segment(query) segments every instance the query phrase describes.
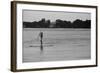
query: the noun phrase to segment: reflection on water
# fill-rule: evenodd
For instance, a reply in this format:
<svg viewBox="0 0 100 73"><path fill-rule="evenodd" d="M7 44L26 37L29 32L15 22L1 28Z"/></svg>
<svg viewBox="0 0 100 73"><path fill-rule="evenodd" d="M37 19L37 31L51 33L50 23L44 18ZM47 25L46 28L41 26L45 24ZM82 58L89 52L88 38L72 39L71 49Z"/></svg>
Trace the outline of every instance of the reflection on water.
<svg viewBox="0 0 100 73"><path fill-rule="evenodd" d="M89 59L91 58L91 54L90 39L90 29L58 29L60 30L56 29L54 31L54 29L50 31L50 29L43 29L39 30L30 28L32 29L27 28L29 29L25 28L27 29L23 29L23 62L34 62L49 61L53 61L70 60L76 60L85 59ZM40 31L42 31L44 35L43 40L43 51L41 51L40 47L41 43L40 45L40 40L38 34L39 36Z"/></svg>

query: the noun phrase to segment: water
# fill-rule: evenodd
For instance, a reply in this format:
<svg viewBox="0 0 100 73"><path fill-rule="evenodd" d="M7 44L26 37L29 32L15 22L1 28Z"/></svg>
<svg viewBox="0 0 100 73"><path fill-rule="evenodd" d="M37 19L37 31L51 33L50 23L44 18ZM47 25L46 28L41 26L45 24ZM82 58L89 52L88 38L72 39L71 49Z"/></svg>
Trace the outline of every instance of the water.
<svg viewBox="0 0 100 73"><path fill-rule="evenodd" d="M41 29L37 28L39 29L28 28L24 28L23 31L23 62L33 62L50 61L58 61L71 60L75 60L90 59L91 57L91 48L90 41L91 43L90 39L91 41L90 35L91 37L90 29L54 29L56 28L48 29ZM40 46L40 39L39 34L41 30L43 33L43 51L41 51Z"/></svg>

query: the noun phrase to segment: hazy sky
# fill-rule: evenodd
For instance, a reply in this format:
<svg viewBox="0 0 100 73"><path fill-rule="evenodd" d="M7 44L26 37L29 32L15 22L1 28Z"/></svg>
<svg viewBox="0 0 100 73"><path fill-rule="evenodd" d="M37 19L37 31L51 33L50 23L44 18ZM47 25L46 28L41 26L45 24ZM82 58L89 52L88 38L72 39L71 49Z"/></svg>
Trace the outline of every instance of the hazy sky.
<svg viewBox="0 0 100 73"><path fill-rule="evenodd" d="M23 10L23 21L31 22L36 21L38 21L42 19L43 18L45 18L47 20L51 20L52 22L56 20L57 19L59 19L69 21L73 21L77 19L85 20L89 19L90 21L91 17L91 14L89 13L84 13L80 12L82 13L70 12L61 12L47 11L42 11L28 10Z"/></svg>

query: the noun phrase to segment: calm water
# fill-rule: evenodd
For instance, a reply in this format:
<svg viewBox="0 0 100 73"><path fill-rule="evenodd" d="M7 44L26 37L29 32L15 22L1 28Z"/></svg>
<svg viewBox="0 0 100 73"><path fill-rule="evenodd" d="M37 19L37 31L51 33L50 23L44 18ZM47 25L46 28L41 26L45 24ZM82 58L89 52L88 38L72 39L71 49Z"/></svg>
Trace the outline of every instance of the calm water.
<svg viewBox="0 0 100 73"><path fill-rule="evenodd" d="M38 29L28 28L24 28L23 31L23 62L33 62L50 61L72 60L76 60L89 59L91 58L91 54L90 35L91 37L90 29ZM39 34L41 30L43 33L43 51L41 51L40 46L40 39Z"/></svg>

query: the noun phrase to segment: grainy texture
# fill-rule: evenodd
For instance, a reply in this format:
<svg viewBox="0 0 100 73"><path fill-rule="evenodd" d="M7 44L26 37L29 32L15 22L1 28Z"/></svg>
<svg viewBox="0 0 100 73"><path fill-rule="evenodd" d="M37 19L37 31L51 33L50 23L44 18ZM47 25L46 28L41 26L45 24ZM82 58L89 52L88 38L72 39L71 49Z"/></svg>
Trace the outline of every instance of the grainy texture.
<svg viewBox="0 0 100 73"><path fill-rule="evenodd" d="M90 41L91 43L90 38L91 40L90 35L91 37L90 29L67 29L69 28L64 29L60 28L61 29L54 29L56 28L52 29L53 28L45 29L47 28L43 29L43 28L41 29L37 28L39 29L31 28L24 28L23 31L23 62L33 62L50 61L58 61L71 60L75 60L90 59L91 57L91 48ZM40 46L40 41L39 34L41 30L43 33L43 51L41 51Z"/></svg>

